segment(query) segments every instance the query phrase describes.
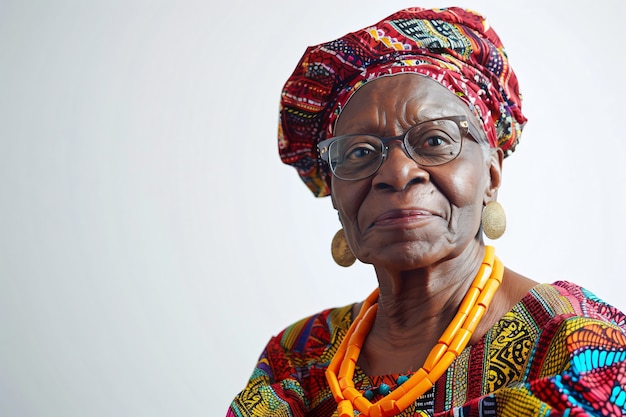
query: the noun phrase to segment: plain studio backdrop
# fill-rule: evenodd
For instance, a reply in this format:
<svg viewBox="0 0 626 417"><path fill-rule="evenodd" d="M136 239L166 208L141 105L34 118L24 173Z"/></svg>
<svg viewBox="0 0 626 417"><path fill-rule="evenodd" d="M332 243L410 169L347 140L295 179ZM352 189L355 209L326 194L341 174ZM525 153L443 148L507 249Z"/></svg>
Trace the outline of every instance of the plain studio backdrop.
<svg viewBox="0 0 626 417"><path fill-rule="evenodd" d="M319 0L315 2L294 0L172 1L47 1L3 0L0 7L0 415L13 417L42 416L220 416L247 380L266 341L288 324L322 309L361 300L377 285L371 266L359 264L347 269L336 266L330 257L330 240L340 224L329 199L314 199L291 167L282 165L277 155L276 128L279 91L307 46L329 40L374 23L402 7L463 5L482 12L501 36L520 81L528 123L517 152L505 161L500 200L508 214L508 231L494 246L505 265L538 281L572 280L622 309L626 308L624 264L626 153L623 101L626 95L624 51L626 2L618 1L459 1L453 3L390 1Z"/></svg>

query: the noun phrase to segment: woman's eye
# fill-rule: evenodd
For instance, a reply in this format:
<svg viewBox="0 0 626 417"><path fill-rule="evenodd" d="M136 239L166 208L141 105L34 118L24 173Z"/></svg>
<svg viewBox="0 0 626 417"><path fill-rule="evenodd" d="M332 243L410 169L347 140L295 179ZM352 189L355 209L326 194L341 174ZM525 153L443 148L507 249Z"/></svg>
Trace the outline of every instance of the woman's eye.
<svg viewBox="0 0 626 417"><path fill-rule="evenodd" d="M434 147L439 146L444 144L444 141L442 137L438 136L430 136L424 141L424 145L430 147Z"/></svg>
<svg viewBox="0 0 626 417"><path fill-rule="evenodd" d="M371 154L375 152L375 149L369 145L364 146L355 146L350 149L346 153L345 159L350 160L354 160L366 158L370 156Z"/></svg>
<svg viewBox="0 0 626 417"><path fill-rule="evenodd" d="M454 142L445 132L437 131L433 131L429 132L423 132L422 134L411 136L409 138L409 142L415 149L436 148L442 148L446 147L450 145Z"/></svg>

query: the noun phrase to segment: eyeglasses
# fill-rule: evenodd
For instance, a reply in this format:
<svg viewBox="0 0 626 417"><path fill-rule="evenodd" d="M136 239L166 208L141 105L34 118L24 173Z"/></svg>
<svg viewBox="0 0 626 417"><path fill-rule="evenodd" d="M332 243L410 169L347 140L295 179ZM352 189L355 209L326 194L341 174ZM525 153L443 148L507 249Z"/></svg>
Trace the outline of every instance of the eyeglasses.
<svg viewBox="0 0 626 417"><path fill-rule="evenodd" d="M401 140L406 154L421 166L438 166L454 160L461 152L463 137L469 134L477 143L482 136L468 121L465 116L451 116L421 122L411 127L402 135L388 138L384 138L370 134L351 134L334 137L320 142L317 147L322 160L329 164L332 172L337 178L350 181L364 179L376 173L386 158L389 147L388 142L395 140Z"/></svg>

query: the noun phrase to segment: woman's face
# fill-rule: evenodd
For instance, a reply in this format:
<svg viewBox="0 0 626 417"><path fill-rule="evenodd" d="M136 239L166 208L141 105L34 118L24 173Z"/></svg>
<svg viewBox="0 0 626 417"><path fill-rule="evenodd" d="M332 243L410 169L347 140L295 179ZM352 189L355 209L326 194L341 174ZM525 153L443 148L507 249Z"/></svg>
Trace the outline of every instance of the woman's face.
<svg viewBox="0 0 626 417"><path fill-rule="evenodd" d="M350 246L356 256L363 262L398 270L407 270L429 266L438 261L457 256L475 240L479 230L483 204L494 199L500 180L502 153L497 151L487 152L467 135L463 142L461 152L457 158L445 164L433 167L421 167L404 152L400 141L390 142L386 160L375 174L365 179L354 181L346 181L333 177L331 191L333 205L337 209ZM335 134L371 133L384 137L400 136L410 127L422 121L448 116L465 115L474 126L480 128L474 116L464 103L451 92L427 77L414 74L404 74L379 78L366 84L354 94L337 120Z"/></svg>

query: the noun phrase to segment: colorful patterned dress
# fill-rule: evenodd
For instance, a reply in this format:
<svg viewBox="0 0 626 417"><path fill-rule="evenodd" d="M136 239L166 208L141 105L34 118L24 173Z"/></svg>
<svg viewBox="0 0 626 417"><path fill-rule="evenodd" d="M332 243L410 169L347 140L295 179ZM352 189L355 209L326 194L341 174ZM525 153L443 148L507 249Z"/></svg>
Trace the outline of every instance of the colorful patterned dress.
<svg viewBox="0 0 626 417"><path fill-rule="evenodd" d="M474 417L503 416L626 416L626 316L579 286L561 281L536 286L486 333L477 344L467 347L431 389L400 416ZM352 305L326 310L292 325L270 340L262 354L247 386L233 401L226 416L304 416L319 417L336 416L336 403L325 380L324 372L352 321ZM403 375L369 376L357 367L354 379L356 388L377 400L383 396L380 391L392 390L405 379Z"/></svg>

